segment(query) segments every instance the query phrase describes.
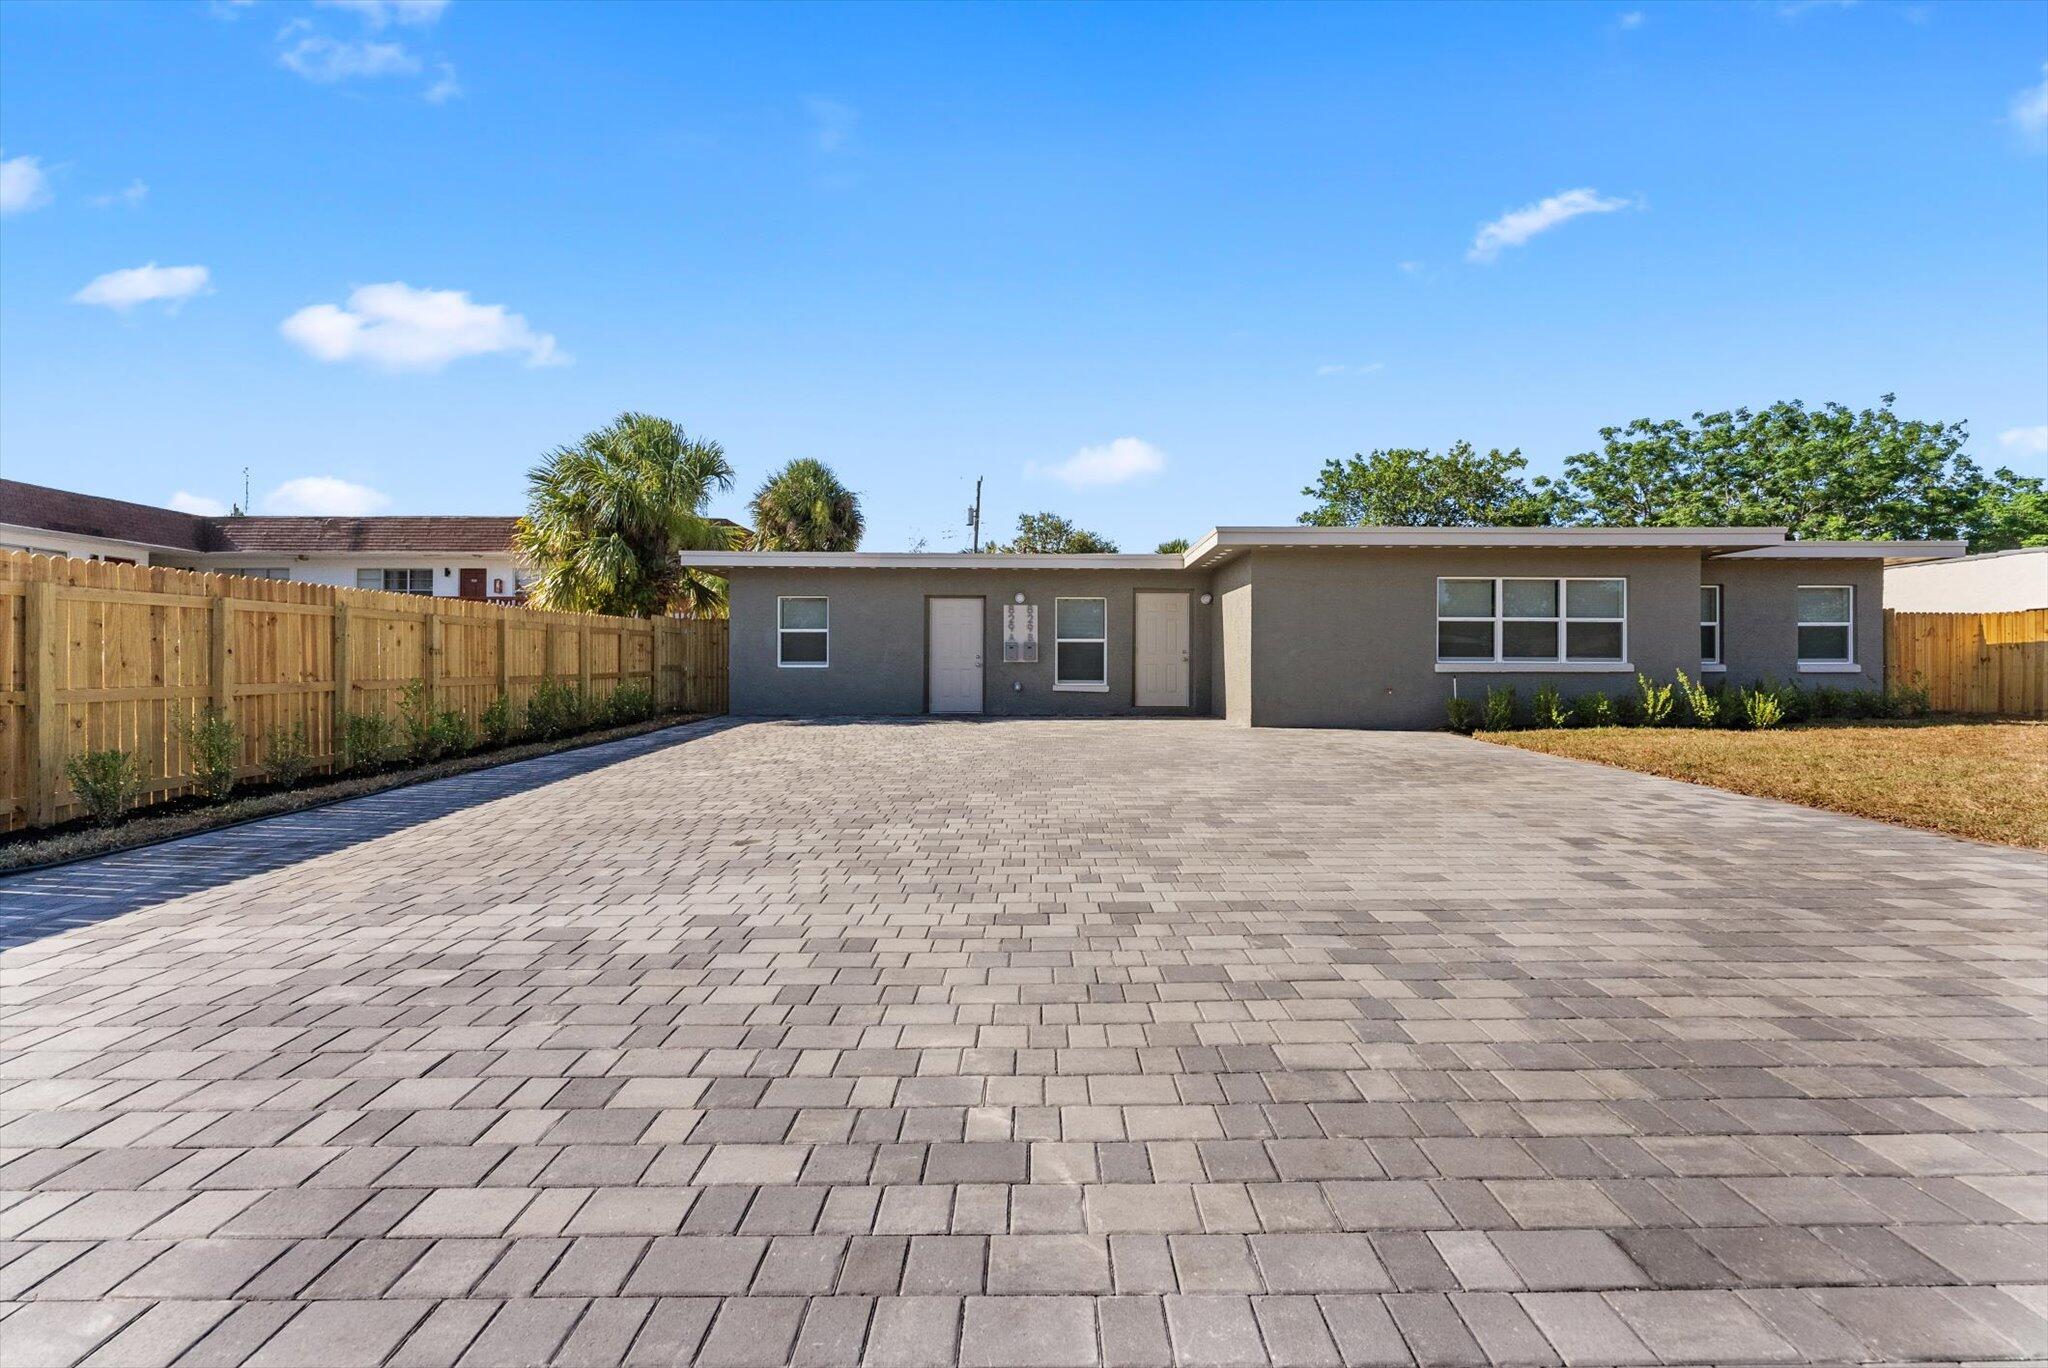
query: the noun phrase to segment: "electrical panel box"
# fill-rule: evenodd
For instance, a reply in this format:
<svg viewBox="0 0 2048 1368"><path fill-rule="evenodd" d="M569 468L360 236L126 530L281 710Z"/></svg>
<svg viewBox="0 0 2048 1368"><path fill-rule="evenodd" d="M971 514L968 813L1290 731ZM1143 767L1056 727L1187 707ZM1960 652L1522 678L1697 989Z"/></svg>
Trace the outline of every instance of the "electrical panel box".
<svg viewBox="0 0 2048 1368"><path fill-rule="evenodd" d="M1009 604L1003 610L1004 646L1003 660L1007 663L1036 663L1038 659L1038 611L1036 605Z"/></svg>

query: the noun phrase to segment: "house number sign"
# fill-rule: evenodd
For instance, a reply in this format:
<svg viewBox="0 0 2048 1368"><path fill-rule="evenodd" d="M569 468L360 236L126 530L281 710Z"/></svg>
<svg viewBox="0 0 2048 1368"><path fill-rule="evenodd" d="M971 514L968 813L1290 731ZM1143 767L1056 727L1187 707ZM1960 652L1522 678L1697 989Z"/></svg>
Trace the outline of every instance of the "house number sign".
<svg viewBox="0 0 2048 1368"><path fill-rule="evenodd" d="M1006 663L1036 663L1038 659L1038 614L1037 605L1005 605L1003 610L1004 648L1003 658Z"/></svg>

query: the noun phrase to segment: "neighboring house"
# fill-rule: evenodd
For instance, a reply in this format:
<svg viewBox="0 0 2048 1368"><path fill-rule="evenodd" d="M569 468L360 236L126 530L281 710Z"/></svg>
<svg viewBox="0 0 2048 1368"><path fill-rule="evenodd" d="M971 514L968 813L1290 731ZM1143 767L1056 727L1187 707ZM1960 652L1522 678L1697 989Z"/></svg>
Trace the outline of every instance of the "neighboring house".
<svg viewBox="0 0 2048 1368"><path fill-rule="evenodd" d="M1886 607L1903 612L1995 613L2048 609L2048 547L1977 554L1918 564L1887 566L1884 582Z"/></svg>
<svg viewBox="0 0 2048 1368"><path fill-rule="evenodd" d="M159 565L394 592L508 602L520 597L523 583L511 549L514 516L402 516L346 517L206 516L0 479L0 548L143 565Z"/></svg>
<svg viewBox="0 0 2048 1368"><path fill-rule="evenodd" d="M1084 555L691 552L683 562L730 578L730 701L735 714L792 716L943 713L1044 716L1205 715L1256 726L1438 726L1451 694L1478 700L1491 685L1617 693L1633 689L1638 671L1666 683L1679 671L1746 684L1765 677L1865 687L1883 685L1885 565L1961 554L1960 542L1790 542L1782 528L1591 528L1234 527L1213 529L1184 553Z"/></svg>

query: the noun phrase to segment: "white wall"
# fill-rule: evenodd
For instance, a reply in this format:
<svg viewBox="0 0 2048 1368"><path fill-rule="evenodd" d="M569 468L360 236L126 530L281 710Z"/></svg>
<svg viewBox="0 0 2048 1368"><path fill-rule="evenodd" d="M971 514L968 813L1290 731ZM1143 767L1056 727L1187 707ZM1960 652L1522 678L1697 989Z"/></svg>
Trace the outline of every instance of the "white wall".
<svg viewBox="0 0 2048 1368"><path fill-rule="evenodd" d="M1900 612L2002 612L2048 609L2048 547L2023 550L1982 554L1947 560L1886 568L1884 579L1885 607Z"/></svg>
<svg viewBox="0 0 2048 1368"><path fill-rule="evenodd" d="M55 553L83 559L103 559L110 556L130 560L139 565L152 564L150 549L141 545L107 539L81 536L0 522L0 550L31 550L43 554Z"/></svg>

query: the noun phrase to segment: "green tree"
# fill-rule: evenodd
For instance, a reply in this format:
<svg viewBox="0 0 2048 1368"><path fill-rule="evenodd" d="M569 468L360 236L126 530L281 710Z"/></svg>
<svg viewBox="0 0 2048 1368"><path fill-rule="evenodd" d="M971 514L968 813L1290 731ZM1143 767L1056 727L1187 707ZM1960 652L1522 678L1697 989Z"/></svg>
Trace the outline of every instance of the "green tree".
<svg viewBox="0 0 2048 1368"><path fill-rule="evenodd" d="M1156 551L1161 554L1170 554L1185 553L1191 546L1189 539L1182 537L1167 540L1158 544Z"/></svg>
<svg viewBox="0 0 2048 1368"><path fill-rule="evenodd" d="M572 446L557 448L529 473L529 509L515 529L514 549L534 571L530 596L536 607L650 617L675 609L706 614L723 611L724 581L680 566L677 556L685 550L725 549L733 544L732 527L706 517L703 510L713 490L730 489L734 475L718 443L689 437L673 421L628 411Z"/></svg>
<svg viewBox="0 0 2048 1368"><path fill-rule="evenodd" d="M1967 425L1900 418L1888 393L1876 408L1857 411L1832 402L1813 410L1794 400L1763 409L1694 414L1691 421L1642 419L1601 430L1602 448L1567 458L1564 478L1551 491L1569 520L1602 525L1784 525L1799 537L1815 539L1967 539L1975 551L2048 541L2048 500L2041 480L2001 469L1988 477L1964 453Z"/></svg>
<svg viewBox="0 0 2048 1368"><path fill-rule="evenodd" d="M768 479L755 494L750 505L757 549L823 552L857 550L865 527L858 496L843 486L831 469L817 459L794 459Z"/></svg>
<svg viewBox="0 0 2048 1368"><path fill-rule="evenodd" d="M1010 543L991 542L984 549L989 553L1052 554L1109 553L1119 550L1115 543L1095 533L1077 527L1068 519L1048 511L1019 515L1016 535Z"/></svg>
<svg viewBox="0 0 2048 1368"><path fill-rule="evenodd" d="M1298 518L1304 524L1330 527L1372 525L1425 526L1543 525L1555 521L1555 500L1546 481L1527 482L1521 475L1526 463L1519 451L1491 450L1482 455L1465 440L1440 453L1426 449L1378 450L1343 461L1327 460L1314 484L1301 491L1317 504Z"/></svg>

